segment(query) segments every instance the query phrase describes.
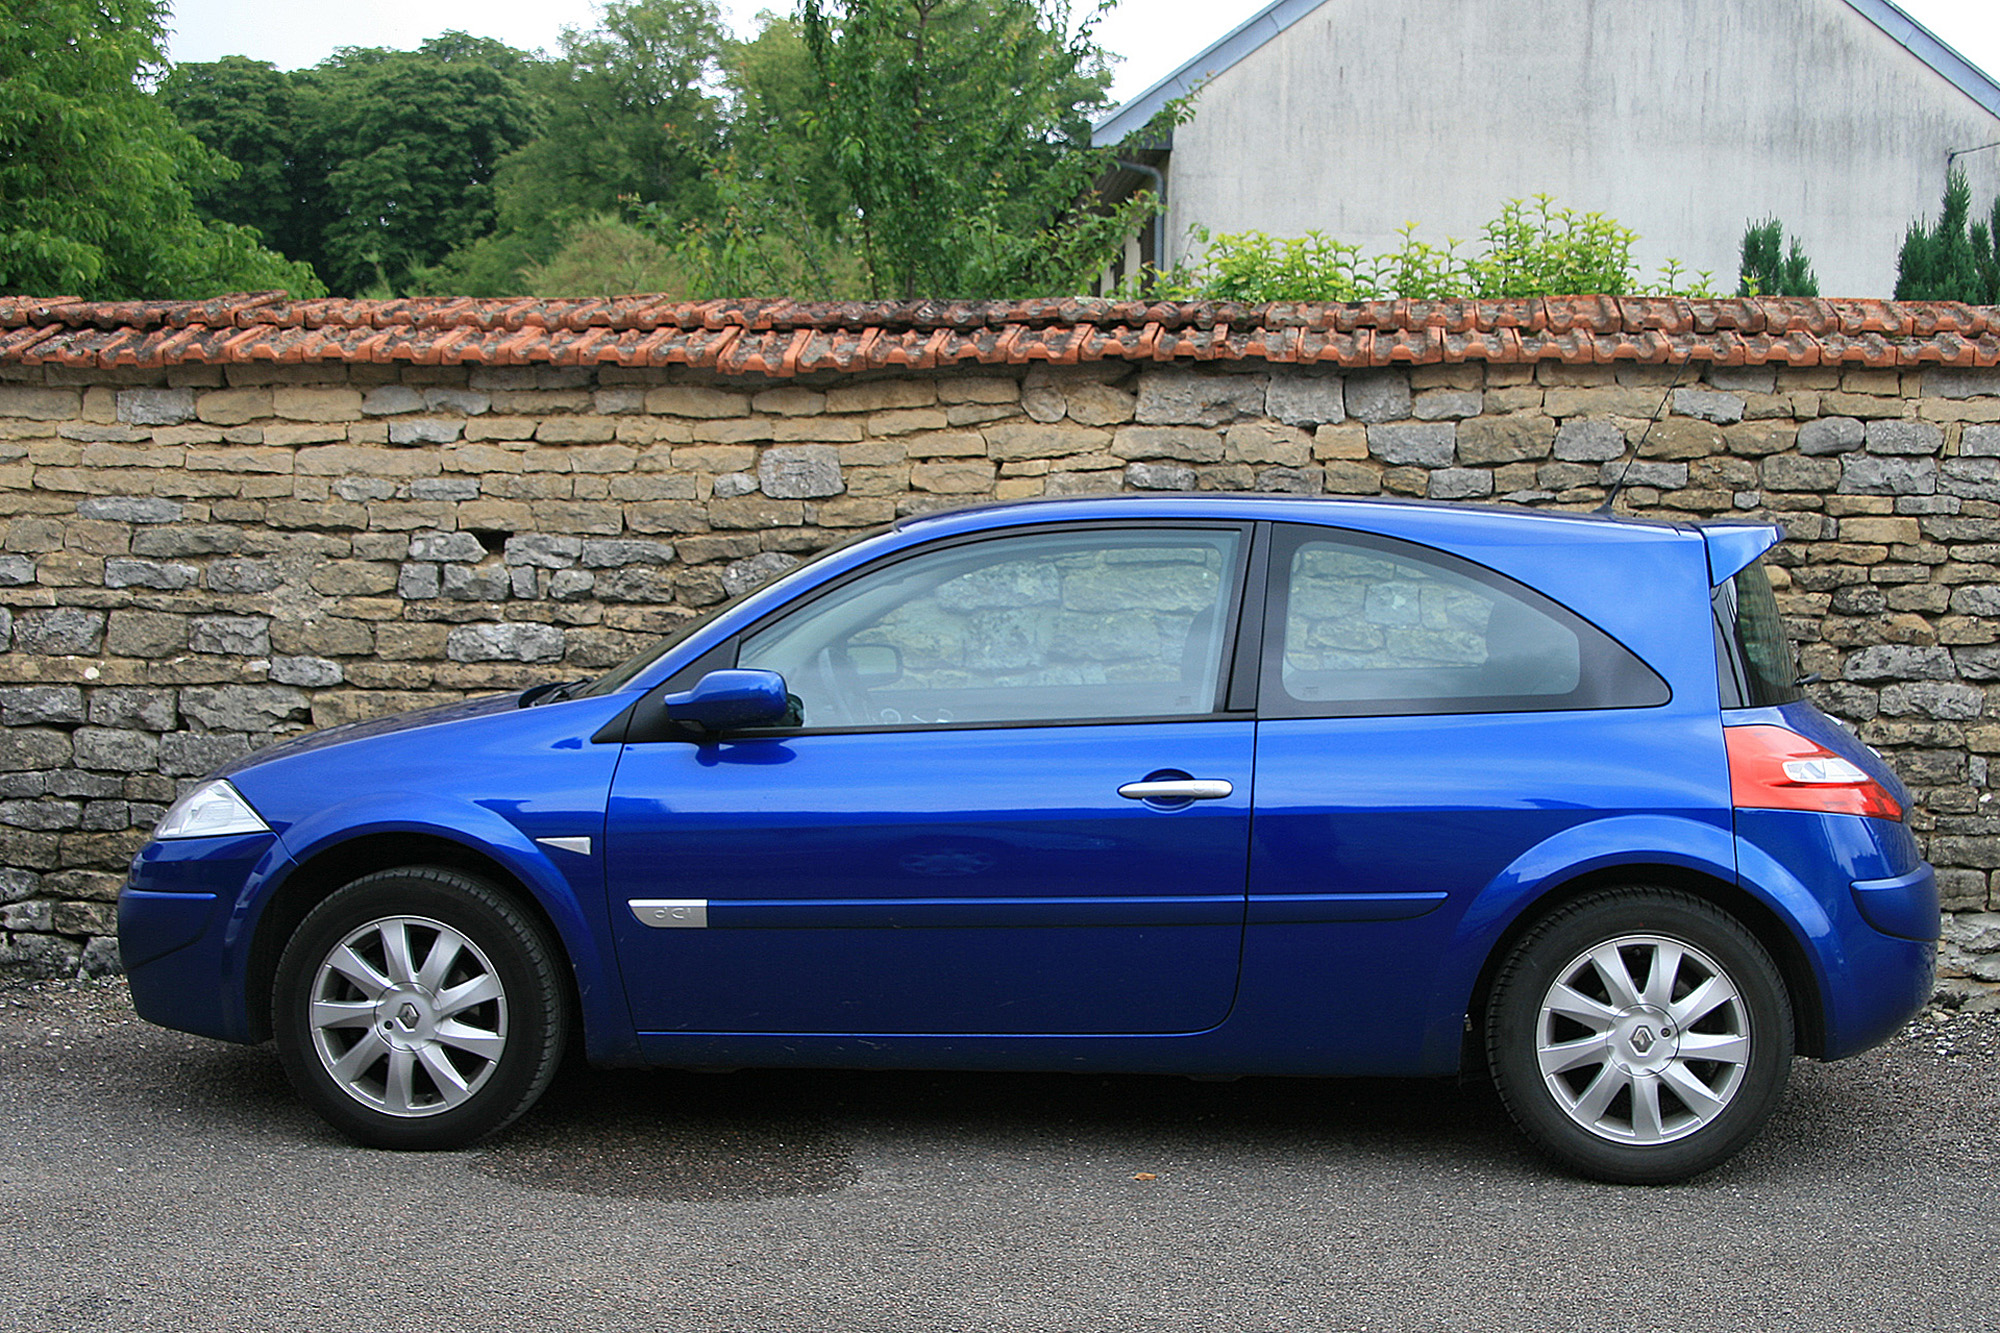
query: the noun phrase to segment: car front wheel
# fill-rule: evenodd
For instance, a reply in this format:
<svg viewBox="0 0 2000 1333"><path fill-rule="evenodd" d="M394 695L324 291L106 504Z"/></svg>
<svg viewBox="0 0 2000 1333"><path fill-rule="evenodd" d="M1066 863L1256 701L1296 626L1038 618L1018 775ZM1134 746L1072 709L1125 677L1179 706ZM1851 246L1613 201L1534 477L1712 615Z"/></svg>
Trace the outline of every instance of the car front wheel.
<svg viewBox="0 0 2000 1333"><path fill-rule="evenodd" d="M560 1061L567 1033L566 992L556 968L556 954L538 925L489 883L450 869L408 867L367 875L339 889L308 914L282 952L273 993L273 1025L282 1062L297 1091L334 1127L367 1146L406 1149L456 1149L494 1132L524 1113L545 1089Z"/></svg>
<svg viewBox="0 0 2000 1333"><path fill-rule="evenodd" d="M1665 1184L1688 1178L1731 1157L1758 1132L1783 1091L1794 1049L1793 1012L1781 977L1762 945L1737 921L1712 904L1681 891L1624 887L1594 894L1561 908L1525 935L1502 966L1488 1007L1487 1046L1494 1081L1515 1122L1550 1156L1582 1174L1614 1183Z"/></svg>

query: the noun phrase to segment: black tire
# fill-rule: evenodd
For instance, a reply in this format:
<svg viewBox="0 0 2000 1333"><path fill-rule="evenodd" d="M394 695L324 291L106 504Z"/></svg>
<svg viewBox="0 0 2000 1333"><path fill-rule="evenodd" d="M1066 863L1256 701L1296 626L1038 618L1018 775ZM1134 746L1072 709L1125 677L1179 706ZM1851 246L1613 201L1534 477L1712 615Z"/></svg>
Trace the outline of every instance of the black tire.
<svg viewBox="0 0 2000 1333"><path fill-rule="evenodd" d="M1708 901L1674 890L1630 886L1593 893L1555 911L1520 940L1498 972L1487 1011L1486 1050L1495 1087L1517 1124L1550 1158L1583 1175L1611 1183L1657 1185L1681 1181L1726 1161L1757 1134L1783 1092L1795 1049L1791 997L1767 951L1739 922Z"/></svg>
<svg viewBox="0 0 2000 1333"><path fill-rule="evenodd" d="M281 954L272 994L274 1036L286 1073L301 1096L336 1129L364 1146L410 1150L461 1148L499 1130L524 1113L543 1093L561 1062L570 1026L567 990L558 971L559 953L536 922L489 883L451 869L411 866L369 874L335 891L302 920Z"/></svg>

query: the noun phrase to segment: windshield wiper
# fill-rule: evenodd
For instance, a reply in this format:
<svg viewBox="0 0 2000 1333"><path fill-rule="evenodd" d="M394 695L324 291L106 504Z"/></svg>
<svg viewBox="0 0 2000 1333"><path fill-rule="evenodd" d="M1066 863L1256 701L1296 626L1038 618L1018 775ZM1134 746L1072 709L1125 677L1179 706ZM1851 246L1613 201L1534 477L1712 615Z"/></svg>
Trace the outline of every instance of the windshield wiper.
<svg viewBox="0 0 2000 1333"><path fill-rule="evenodd" d="M520 700L519 707L525 708L567 699L573 690L587 683L589 678L578 679L535 686L524 692Z"/></svg>

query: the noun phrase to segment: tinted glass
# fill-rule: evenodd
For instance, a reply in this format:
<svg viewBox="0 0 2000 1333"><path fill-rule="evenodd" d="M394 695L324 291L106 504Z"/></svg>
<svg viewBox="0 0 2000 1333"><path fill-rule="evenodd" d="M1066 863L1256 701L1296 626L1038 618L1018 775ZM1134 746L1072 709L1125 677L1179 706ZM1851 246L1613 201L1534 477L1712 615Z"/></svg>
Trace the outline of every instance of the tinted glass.
<svg viewBox="0 0 2000 1333"><path fill-rule="evenodd" d="M1266 697L1264 711L1298 716L1385 713L1424 713L1656 705L1669 697L1664 683L1631 654L1568 610L1487 570L1419 547L1360 535L1317 532L1279 545L1273 575L1279 600L1272 624L1276 657L1277 698Z"/></svg>
<svg viewBox="0 0 2000 1333"><path fill-rule="evenodd" d="M1018 535L946 547L871 570L745 637L737 665L779 671L802 703L807 727L1024 723L1083 719L1200 715L1214 709L1242 537L1237 530L1116 530Z"/></svg>
<svg viewBox="0 0 2000 1333"><path fill-rule="evenodd" d="M1755 561L1734 576L1725 589L1718 589L1718 613L1731 638L1742 673L1744 703L1750 706L1772 706L1796 701L1804 697L1797 683L1796 653L1786 633L1766 569Z"/></svg>

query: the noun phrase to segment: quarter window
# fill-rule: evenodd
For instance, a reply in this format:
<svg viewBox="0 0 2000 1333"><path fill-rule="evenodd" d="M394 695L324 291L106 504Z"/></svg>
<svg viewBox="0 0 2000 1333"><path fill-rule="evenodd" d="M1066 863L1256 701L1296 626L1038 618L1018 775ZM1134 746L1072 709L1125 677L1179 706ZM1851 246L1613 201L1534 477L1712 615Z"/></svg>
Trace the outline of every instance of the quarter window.
<svg viewBox="0 0 2000 1333"><path fill-rule="evenodd" d="M780 672L801 703L805 727L984 725L1208 714L1216 705L1243 534L1234 529L1109 529L1022 534L930 550L864 573L745 638L737 664Z"/></svg>

